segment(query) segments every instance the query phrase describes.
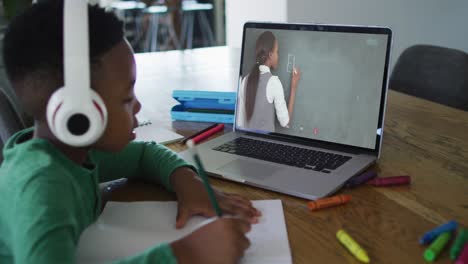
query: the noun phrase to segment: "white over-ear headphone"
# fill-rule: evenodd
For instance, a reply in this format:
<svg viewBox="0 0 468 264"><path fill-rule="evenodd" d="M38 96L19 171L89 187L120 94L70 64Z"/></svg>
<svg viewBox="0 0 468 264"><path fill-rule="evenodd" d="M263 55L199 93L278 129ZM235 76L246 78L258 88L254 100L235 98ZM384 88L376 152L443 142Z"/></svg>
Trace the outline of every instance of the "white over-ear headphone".
<svg viewBox="0 0 468 264"><path fill-rule="evenodd" d="M47 119L49 127L54 135L65 144L78 147L89 146L98 140L104 131L107 123L107 111L104 102L96 92L91 89L90 80L89 36L88 29L88 5L86 0L64 0L64 24L63 28L64 40L64 65L63 69L64 75L64 87L60 88L54 92L48 102L47 109Z"/></svg>

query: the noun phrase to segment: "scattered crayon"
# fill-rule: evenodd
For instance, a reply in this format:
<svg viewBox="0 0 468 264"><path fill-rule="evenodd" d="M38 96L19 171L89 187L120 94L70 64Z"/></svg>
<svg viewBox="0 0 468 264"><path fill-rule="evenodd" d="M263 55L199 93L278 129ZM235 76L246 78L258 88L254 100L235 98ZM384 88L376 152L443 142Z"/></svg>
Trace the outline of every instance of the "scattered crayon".
<svg viewBox="0 0 468 264"><path fill-rule="evenodd" d="M377 176L377 173L374 171L370 171L366 172L357 176L355 176L348 180L347 184L346 182L346 187L352 188L363 184L375 177Z"/></svg>
<svg viewBox="0 0 468 264"><path fill-rule="evenodd" d="M458 234L450 250L450 257L452 260L456 260L462 250L464 245L468 242L468 229L461 229Z"/></svg>
<svg viewBox="0 0 468 264"><path fill-rule="evenodd" d="M439 235L424 252L424 258L426 261L433 262L440 253L445 246L449 240L451 236L451 232L444 232Z"/></svg>
<svg viewBox="0 0 468 264"><path fill-rule="evenodd" d="M198 144L200 141L204 140L213 135L221 131L223 131L224 127L224 124L221 123L212 128L197 135L190 140L192 140L194 144Z"/></svg>
<svg viewBox="0 0 468 264"><path fill-rule="evenodd" d="M351 200L351 196L349 195L335 195L337 196L333 196L326 198L324 198L313 201L308 201L307 205L310 210L317 210L321 209L335 206L347 203Z"/></svg>
<svg viewBox="0 0 468 264"><path fill-rule="evenodd" d="M455 230L457 228L458 224L456 221L452 220L431 230L426 233L420 238L419 243L423 245L426 244L430 243L439 235L444 232L447 232Z"/></svg>
<svg viewBox="0 0 468 264"><path fill-rule="evenodd" d="M455 263L456 264L468 264L468 243L466 243L464 247L462 252Z"/></svg>
<svg viewBox="0 0 468 264"><path fill-rule="evenodd" d="M336 234L337 239L347 248L349 252L355 256L358 260L365 263L369 263L371 261L370 260L365 250L361 248L361 246L348 234L342 229L340 229Z"/></svg>
<svg viewBox="0 0 468 264"><path fill-rule="evenodd" d="M181 143L184 144L186 144L187 141L199 135L216 127L217 125L218 127L218 124L214 124L210 126L198 132L197 132L194 134L183 139Z"/></svg>
<svg viewBox="0 0 468 264"><path fill-rule="evenodd" d="M409 176L391 176L393 177L375 178L367 182L367 184L368 184L379 187L387 186L404 185L410 184L411 180Z"/></svg>

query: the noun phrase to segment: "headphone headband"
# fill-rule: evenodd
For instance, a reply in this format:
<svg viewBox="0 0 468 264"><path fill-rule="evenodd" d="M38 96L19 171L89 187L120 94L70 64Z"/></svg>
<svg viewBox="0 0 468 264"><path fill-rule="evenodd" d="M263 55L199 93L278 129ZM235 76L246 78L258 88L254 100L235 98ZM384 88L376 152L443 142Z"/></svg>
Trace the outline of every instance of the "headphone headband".
<svg viewBox="0 0 468 264"><path fill-rule="evenodd" d="M88 5L86 0L65 0L64 4L64 79L65 95L69 98L75 98L84 97L89 98L89 89L78 89L75 87L91 87L90 82L89 36L88 9Z"/></svg>
<svg viewBox="0 0 468 264"><path fill-rule="evenodd" d="M49 100L47 107L47 119L49 127L52 132L58 139L66 144L77 147L88 146L96 142L103 133L107 123L107 110L103 101L97 93L90 88L90 74L88 5L87 0L64 0L63 28L64 42L63 48L64 54L64 87L56 90Z"/></svg>

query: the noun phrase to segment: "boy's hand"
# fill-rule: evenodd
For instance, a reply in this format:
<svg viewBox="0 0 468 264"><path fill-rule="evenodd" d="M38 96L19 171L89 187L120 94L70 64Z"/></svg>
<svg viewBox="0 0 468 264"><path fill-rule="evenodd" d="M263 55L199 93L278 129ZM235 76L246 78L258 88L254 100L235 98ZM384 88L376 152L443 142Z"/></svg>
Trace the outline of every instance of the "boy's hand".
<svg viewBox="0 0 468 264"><path fill-rule="evenodd" d="M170 244L179 264L183 264L187 263L220 264L230 264L237 263L243 255L245 250L251 245L245 234L250 231L250 223L241 218L226 218L218 219L196 230L187 236L175 241Z"/></svg>
<svg viewBox="0 0 468 264"><path fill-rule="evenodd" d="M171 182L178 198L178 210L176 222L176 228L180 228L184 227L190 216L199 215L207 217L212 217L216 215L213 207L211 203L207 192L202 183L199 179L195 178L196 174L190 168L180 168L171 175ZM258 219L261 215L261 212L254 208L250 200L236 194L229 194L215 191L216 198L219 205L224 214L228 214L238 216L243 218L250 223L257 223Z"/></svg>
<svg viewBox="0 0 468 264"><path fill-rule="evenodd" d="M213 207L209 199L207 192L203 186L200 186L203 188L197 188L191 187L182 195L178 196L178 210L176 222L176 228L183 228L190 217L196 215L201 215L207 217L212 217L216 215ZM260 211L254 208L251 202L245 198L239 195L216 192L216 198L223 214L238 216L252 224L258 223L258 219L261 215Z"/></svg>

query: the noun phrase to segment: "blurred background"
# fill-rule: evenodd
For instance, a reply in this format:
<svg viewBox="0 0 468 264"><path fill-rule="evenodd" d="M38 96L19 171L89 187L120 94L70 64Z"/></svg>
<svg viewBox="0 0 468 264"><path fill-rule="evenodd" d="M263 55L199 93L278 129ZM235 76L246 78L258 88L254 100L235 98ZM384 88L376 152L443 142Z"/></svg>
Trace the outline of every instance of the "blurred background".
<svg viewBox="0 0 468 264"><path fill-rule="evenodd" d="M126 35L136 52L147 52L162 51L178 49L188 49L213 46L225 45L225 0L142 0L132 1L110 0L93 1L94 2L116 13L125 23Z"/></svg>
<svg viewBox="0 0 468 264"><path fill-rule="evenodd" d="M247 21L265 21L372 25L389 26L394 32L392 67L401 53L408 47L419 44L434 45L468 52L468 36L464 27L468 22L468 1L462 0L441 1L437 0L395 0L391 1L379 0L221 0L140 0L133 1L113 0L88 0L92 3L98 4L111 10L125 21L126 34L136 52L149 52L226 45L239 48L241 44L243 23ZM32 0L1 0L0 5L0 41L3 37L3 32L10 14L31 4Z"/></svg>

